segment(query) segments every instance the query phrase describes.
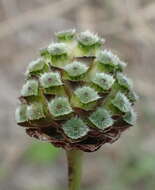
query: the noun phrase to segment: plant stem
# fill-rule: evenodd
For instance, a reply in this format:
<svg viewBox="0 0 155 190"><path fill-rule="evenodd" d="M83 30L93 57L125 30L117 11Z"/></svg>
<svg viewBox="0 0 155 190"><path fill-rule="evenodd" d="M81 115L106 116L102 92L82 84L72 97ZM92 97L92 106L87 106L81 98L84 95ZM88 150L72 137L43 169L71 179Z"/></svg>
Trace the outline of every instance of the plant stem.
<svg viewBox="0 0 155 190"><path fill-rule="evenodd" d="M81 181L82 165L82 153L83 155L82 151L76 150L72 150L70 151L66 151L67 155L68 167L68 190L79 190L80 188Z"/></svg>

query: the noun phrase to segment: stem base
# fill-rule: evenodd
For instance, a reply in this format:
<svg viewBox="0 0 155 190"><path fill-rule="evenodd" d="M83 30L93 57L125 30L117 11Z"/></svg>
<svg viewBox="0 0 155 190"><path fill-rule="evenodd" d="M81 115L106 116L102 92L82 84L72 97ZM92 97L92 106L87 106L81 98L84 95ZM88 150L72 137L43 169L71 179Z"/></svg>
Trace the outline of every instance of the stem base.
<svg viewBox="0 0 155 190"><path fill-rule="evenodd" d="M67 155L68 167L68 190L79 190L80 188L81 181L82 165L82 156L83 152L78 150L73 150L69 151L66 151Z"/></svg>

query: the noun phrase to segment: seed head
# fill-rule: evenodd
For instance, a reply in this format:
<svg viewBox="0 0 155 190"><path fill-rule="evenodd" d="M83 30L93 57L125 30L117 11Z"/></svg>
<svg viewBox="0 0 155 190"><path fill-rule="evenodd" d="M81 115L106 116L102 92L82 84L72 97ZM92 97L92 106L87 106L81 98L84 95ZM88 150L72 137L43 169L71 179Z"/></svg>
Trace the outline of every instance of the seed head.
<svg viewBox="0 0 155 190"><path fill-rule="evenodd" d="M109 50L103 48L105 40L97 35L87 31L78 33L73 29L69 30L58 32L56 34L57 41L52 43L40 51L40 57L29 64L26 73L26 79L21 91L20 103L16 110L16 120L18 124L26 129L26 133L30 136L50 143L58 147L61 147L67 150L78 149L88 152L92 152L98 150L104 143L113 143L119 138L121 133L136 123L136 114L133 107L138 97L133 89L133 83L127 76L123 74L123 70L126 65L120 58Z"/></svg>

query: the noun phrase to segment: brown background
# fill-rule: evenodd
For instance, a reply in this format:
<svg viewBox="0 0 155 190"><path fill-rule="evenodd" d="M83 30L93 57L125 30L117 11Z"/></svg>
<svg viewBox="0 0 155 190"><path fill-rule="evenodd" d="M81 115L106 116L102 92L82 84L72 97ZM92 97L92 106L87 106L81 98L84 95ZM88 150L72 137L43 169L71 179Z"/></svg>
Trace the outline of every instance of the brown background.
<svg viewBox="0 0 155 190"><path fill-rule="evenodd" d="M33 159L28 159L36 155L34 146L43 146L36 141L25 135L24 130L16 125L14 117L14 111L18 102L19 91L24 81L24 73L29 62L38 56L38 49L48 44L52 41L54 32L64 29L75 28L79 31L89 29L106 38L106 48L110 48L128 62L128 66L126 72L134 81L135 87L140 97L139 103L137 104L138 120L137 126L132 128L124 134L119 141L112 145L106 145L96 153L89 154L85 154L83 185L83 190L140 190L153 190L155 186L155 90L154 86L155 82L155 4L154 0L51 0L0 0L0 190L64 190L66 183L66 176L65 153L61 150L50 162L49 147L46 143L43 147L48 147L45 158L39 157L40 161ZM27 152L30 147L32 152ZM53 147L50 151L56 151Z"/></svg>

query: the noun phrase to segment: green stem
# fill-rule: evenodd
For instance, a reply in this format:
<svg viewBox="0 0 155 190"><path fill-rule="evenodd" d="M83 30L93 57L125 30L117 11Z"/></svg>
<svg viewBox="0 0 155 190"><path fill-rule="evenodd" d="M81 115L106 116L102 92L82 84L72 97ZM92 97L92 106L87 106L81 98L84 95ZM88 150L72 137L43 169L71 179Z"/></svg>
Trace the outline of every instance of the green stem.
<svg viewBox="0 0 155 190"><path fill-rule="evenodd" d="M81 180L82 160L82 151L76 150L72 150L70 151L66 151L67 155L68 167L68 190L79 190L80 188Z"/></svg>

